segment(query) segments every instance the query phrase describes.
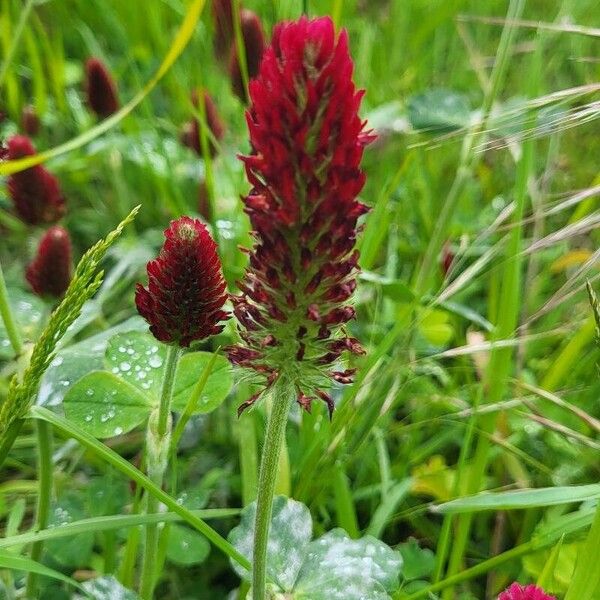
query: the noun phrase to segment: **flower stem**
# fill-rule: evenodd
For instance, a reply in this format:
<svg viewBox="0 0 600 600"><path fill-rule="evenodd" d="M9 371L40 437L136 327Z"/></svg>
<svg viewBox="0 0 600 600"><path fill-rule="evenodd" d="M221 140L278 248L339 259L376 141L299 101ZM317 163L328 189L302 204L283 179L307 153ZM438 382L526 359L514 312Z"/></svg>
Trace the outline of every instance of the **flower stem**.
<svg viewBox="0 0 600 600"><path fill-rule="evenodd" d="M36 513L35 531L46 529L48 525L51 501L53 472L52 451L52 430L49 423L39 420L36 423L39 478L39 486ZM27 579L26 590L26 597L32 599L37 598L37 588L38 578L37 574L30 572ZM44 542L40 540L32 544L30 556L33 561L39 562L42 556Z"/></svg>
<svg viewBox="0 0 600 600"><path fill-rule="evenodd" d="M272 510L274 492L280 455L284 440L289 411L295 397L295 390L292 382L280 376L271 393L273 401L262 452L259 479L254 537L252 586L253 600L265 600L266 584L266 576L267 546Z"/></svg>
<svg viewBox="0 0 600 600"><path fill-rule="evenodd" d="M158 412L151 415L147 430L146 457L148 476L158 487L162 487L164 475L167 467L171 433L171 426L170 413L176 369L182 350L177 346L169 346L167 354ZM140 583L140 594L143 600L149 600L153 599L158 553L159 523L151 523L146 528L146 536L142 564L142 571ZM146 514L152 514L158 512L159 504L155 496L148 495L146 503Z"/></svg>
<svg viewBox="0 0 600 600"><path fill-rule="evenodd" d="M21 355L23 343L9 303L8 294L2 269L0 264L0 315L4 323L11 344L17 357Z"/></svg>

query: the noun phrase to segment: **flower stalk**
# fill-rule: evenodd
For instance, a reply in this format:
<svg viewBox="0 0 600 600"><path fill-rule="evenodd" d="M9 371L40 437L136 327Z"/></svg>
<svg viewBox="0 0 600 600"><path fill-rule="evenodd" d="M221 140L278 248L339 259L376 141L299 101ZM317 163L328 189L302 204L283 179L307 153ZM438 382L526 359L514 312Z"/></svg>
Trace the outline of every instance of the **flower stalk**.
<svg viewBox="0 0 600 600"><path fill-rule="evenodd" d="M252 592L254 600L265 600L266 585L267 547L271 519L273 499L281 450L284 444L286 427L289 412L296 397L296 392L294 384L286 375L282 374L272 387L270 392L273 401L266 432L260 466L253 553Z"/></svg>
<svg viewBox="0 0 600 600"><path fill-rule="evenodd" d="M179 346L169 345L167 354L161 392L160 403L157 410L151 415L147 431L146 447L147 451L146 456L148 477L158 486L162 487L165 473L167 468L172 426L171 415L171 405L176 371L178 362L183 351ZM146 528L146 537L143 555L142 570L140 585L140 594L143 600L152 600L156 578L156 567L158 560L159 523L150 523ZM146 514L153 514L159 511L159 503L155 496L148 495L146 506Z"/></svg>

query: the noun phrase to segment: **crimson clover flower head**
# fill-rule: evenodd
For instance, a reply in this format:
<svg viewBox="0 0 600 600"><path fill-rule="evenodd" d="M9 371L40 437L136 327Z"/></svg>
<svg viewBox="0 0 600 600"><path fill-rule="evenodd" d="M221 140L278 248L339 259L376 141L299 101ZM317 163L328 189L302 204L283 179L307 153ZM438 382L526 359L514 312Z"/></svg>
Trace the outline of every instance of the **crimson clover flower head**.
<svg viewBox="0 0 600 600"><path fill-rule="evenodd" d="M39 244L35 258L26 269L26 280L37 295L54 299L60 299L68 288L72 275L72 254L70 237L68 233L63 227L53 226L46 231Z"/></svg>
<svg viewBox="0 0 600 600"><path fill-rule="evenodd" d="M204 109L206 124L216 141L221 141L225 132L225 127L221 119L215 103L210 95L204 90L194 90L192 94L192 103L198 110L201 99L204 103ZM184 124L181 135L181 140L184 145L194 150L200 156L202 156L202 150L200 140L200 123L198 119L194 119ZM217 146L209 139L209 149L212 157L216 154Z"/></svg>
<svg viewBox="0 0 600 600"><path fill-rule="evenodd" d="M40 125L40 120L34 107L30 105L28 105L22 108L21 121L22 130L29 136L34 136L39 133Z"/></svg>
<svg viewBox="0 0 600 600"><path fill-rule="evenodd" d="M249 253L249 266L239 286L242 294L232 299L243 343L228 349L230 361L252 370L266 386L284 373L296 382L299 405L308 410L314 398L326 401L331 413L333 401L323 389L333 379L343 384L352 382L353 370L336 370L337 359L346 351L356 354L364 353L360 343L345 332L344 325L356 316L354 309L348 302L356 287L358 251L354 249L357 232L357 220L369 210L356 199L365 182L365 176L359 167L365 146L373 139L358 114L363 91L357 91L352 80L353 64L349 54L347 33L343 31L336 37L332 20L327 17L310 20L304 17L297 21L283 23L275 27L271 46L265 52L258 77L249 86L251 104L246 116L254 154L242 157L252 189L243 201L252 225L255 244ZM254 397L240 407L240 411L253 403Z"/></svg>
<svg viewBox="0 0 600 600"><path fill-rule="evenodd" d="M54 223L64 215L65 209L65 201L60 191L58 180L41 165L36 165L11 175L8 179L8 188L16 213L21 220L30 225L36 225ZM37 152L30 139L22 135L14 135L8 141L5 159L14 160L33 155Z"/></svg>
<svg viewBox="0 0 600 600"><path fill-rule="evenodd" d="M216 245L205 226L200 220L184 217L171 222L165 233L165 242L157 258L147 263L148 287L137 284L135 298L138 311L150 325L150 330L157 339L163 342L176 344L187 348L193 341L205 339L222 331L223 327L218 322L229 317L222 308L227 298L226 289Z"/></svg>
<svg viewBox="0 0 600 600"><path fill-rule="evenodd" d="M247 9L240 10L240 26L245 52L248 77L250 80L254 78L258 75L262 58L265 48L265 37L261 21L257 15L252 11ZM229 64L229 74L234 93L244 102L248 102L248 96L243 80L239 56L237 48L234 43L231 49Z"/></svg>
<svg viewBox="0 0 600 600"><path fill-rule="evenodd" d="M88 107L100 118L104 118L109 116L117 111L119 107L119 103L115 81L105 65L100 59L92 57L87 60L85 67L86 76L85 83Z"/></svg>
<svg viewBox="0 0 600 600"><path fill-rule="evenodd" d="M521 586L519 583L514 583L498 596L498 600L556 600L555 597L548 595L540 588L534 585Z"/></svg>
<svg viewBox="0 0 600 600"><path fill-rule="evenodd" d="M233 15L233 0L213 0L212 5L212 13L214 25L214 48L217 58L221 59L226 58L232 42L234 34Z"/></svg>

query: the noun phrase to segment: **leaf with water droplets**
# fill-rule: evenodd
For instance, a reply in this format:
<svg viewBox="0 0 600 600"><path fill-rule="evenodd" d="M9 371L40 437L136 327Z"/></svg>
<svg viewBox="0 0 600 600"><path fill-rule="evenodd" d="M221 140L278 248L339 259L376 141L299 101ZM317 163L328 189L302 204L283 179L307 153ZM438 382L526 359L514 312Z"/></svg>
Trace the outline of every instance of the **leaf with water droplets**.
<svg viewBox="0 0 600 600"><path fill-rule="evenodd" d="M166 356L166 346L158 341L147 332L131 331L117 334L109 340L105 355L105 365L110 372L141 390L145 395L158 401L160 393L163 375L163 368Z"/></svg>
<svg viewBox="0 0 600 600"><path fill-rule="evenodd" d="M69 537L46 541L46 552L53 562L64 567L74 568L87 564L91 558L94 542L94 531L88 530ZM67 491L61 495L53 506L50 514L49 523L50 528L59 527L89 516L85 511L82 498L75 491Z"/></svg>
<svg viewBox="0 0 600 600"><path fill-rule="evenodd" d="M357 540L350 539L343 529L334 529L315 541L311 542L306 550L306 556L294 588L294 598L317 600L361 600L365 598L372 600L389 600L392 592L398 589L402 559L400 554L372 536L367 536Z"/></svg>
<svg viewBox="0 0 600 600"><path fill-rule="evenodd" d="M307 507L301 503L278 495L274 500L267 552L267 576L278 584L283 591L291 591L302 565L306 549L312 536L312 521L310 513ZM243 509L240 524L230 532L228 539L238 551L252 562L254 529L254 524L256 513L256 501ZM249 580L250 574L235 563L231 562L239 576Z"/></svg>
<svg viewBox="0 0 600 600"><path fill-rule="evenodd" d="M90 580L83 584L83 587L92 600L140 600L140 597L132 591L124 587L112 576L104 576Z"/></svg>
<svg viewBox="0 0 600 600"><path fill-rule="evenodd" d="M180 359L176 375L173 402L173 410L182 412L186 407L190 395L194 387L211 361L213 354L206 352L193 352L185 355ZM194 410L194 414L204 414L213 411L225 400L231 389L233 382L230 364L224 356L217 356L213 366Z"/></svg>
<svg viewBox="0 0 600 600"><path fill-rule="evenodd" d="M71 387L64 399L65 414L72 421L97 438L108 438L128 432L145 420L152 409L152 404L149 398L137 388L109 372L101 371L96 371L88 374Z"/></svg>
<svg viewBox="0 0 600 600"><path fill-rule="evenodd" d="M167 547L167 557L169 561L178 565L185 566L189 566L202 563L207 558L210 551L210 544L203 535L186 527L175 524L170 525Z"/></svg>
<svg viewBox="0 0 600 600"><path fill-rule="evenodd" d="M38 297L17 288L12 288L8 290L8 297L12 312L23 338L33 340L37 338L45 308L44 302ZM13 358L14 352L9 339L2 319L0 317L0 360L7 360Z"/></svg>
<svg viewBox="0 0 600 600"><path fill-rule="evenodd" d="M109 339L120 331L130 331L136 328L147 328L146 322L138 317L133 317L116 326L60 350L50 365L42 380L38 396L37 403L43 406L56 406L60 404L70 387L91 371L103 370L104 366L104 356Z"/></svg>

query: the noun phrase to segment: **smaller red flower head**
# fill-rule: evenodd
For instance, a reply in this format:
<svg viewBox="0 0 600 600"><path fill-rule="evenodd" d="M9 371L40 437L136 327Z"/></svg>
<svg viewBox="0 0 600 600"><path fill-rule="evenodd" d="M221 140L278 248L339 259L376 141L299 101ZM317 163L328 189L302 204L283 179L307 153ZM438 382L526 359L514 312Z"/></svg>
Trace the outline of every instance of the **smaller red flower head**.
<svg viewBox="0 0 600 600"><path fill-rule="evenodd" d="M231 45L234 33L233 22L233 4L232 0L213 0L212 5L212 11L214 23L214 46L216 56L221 59L225 57Z"/></svg>
<svg viewBox="0 0 600 600"><path fill-rule="evenodd" d="M113 78L107 68L102 61L96 58L89 58L85 65L86 75L85 84L88 107L100 118L105 118L116 112L119 108L119 104L116 85Z"/></svg>
<svg viewBox="0 0 600 600"><path fill-rule="evenodd" d="M514 583L498 596L498 600L556 600L556 598L547 594L540 588L534 585L521 586L519 583Z"/></svg>
<svg viewBox="0 0 600 600"><path fill-rule="evenodd" d="M58 180L41 165L37 165L13 174L8 179L8 189L18 217L26 223L34 225L53 223L63 216L65 209L65 202L59 188ZM35 148L28 136L16 135L9 139L7 151L3 157L14 160L36 154Z"/></svg>
<svg viewBox="0 0 600 600"><path fill-rule="evenodd" d="M184 217L172 221L165 233L165 241L157 259L150 261L147 266L149 280L148 289L137 283L135 300L138 311L150 325L150 330L157 339L166 343L173 343L187 348L193 341L205 339L222 331L223 327L218 322L229 317L222 308L227 298L226 289L216 245L205 226L200 220Z"/></svg>
<svg viewBox="0 0 600 600"><path fill-rule="evenodd" d="M262 58L265 48L265 37L262 25L258 16L250 10L245 9L240 12L240 24L242 37L244 44L246 59L248 76L249 80L253 79L258 75ZM248 102L248 95L244 86L238 52L234 43L231 50L229 66L229 73L234 93L244 102Z"/></svg>
<svg viewBox="0 0 600 600"><path fill-rule="evenodd" d="M40 125L40 120L38 116L34 107L30 105L28 105L23 108L21 118L21 125L23 130L26 134L30 136L34 136L39 133Z"/></svg>
<svg viewBox="0 0 600 600"><path fill-rule="evenodd" d="M44 235L41 240L35 258L26 269L26 279L35 293L40 296L60 299L66 291L71 280L72 272L72 259L71 242L68 232L60 226L52 226Z"/></svg>
<svg viewBox="0 0 600 600"><path fill-rule="evenodd" d="M194 90L192 94L192 103L196 109L200 109L200 101L203 100L205 118L207 126L217 142L221 141L224 135L225 127L219 115L216 105L210 95L204 90ZM184 125L181 135L181 140L184 145L194 150L200 157L202 154L202 149L200 141L200 123L197 118ZM216 155L217 147L209 138L209 148L211 156Z"/></svg>

